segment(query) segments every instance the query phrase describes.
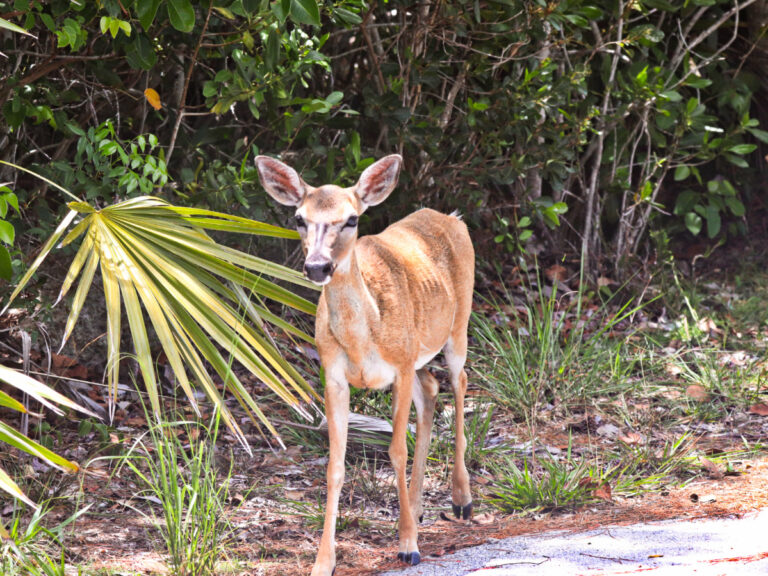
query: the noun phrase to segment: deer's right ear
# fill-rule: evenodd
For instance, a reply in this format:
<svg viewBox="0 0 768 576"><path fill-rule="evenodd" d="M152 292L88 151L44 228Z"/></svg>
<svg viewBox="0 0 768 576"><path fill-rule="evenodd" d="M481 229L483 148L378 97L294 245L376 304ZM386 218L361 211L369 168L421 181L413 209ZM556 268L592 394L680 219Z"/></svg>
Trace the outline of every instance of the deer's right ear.
<svg viewBox="0 0 768 576"><path fill-rule="evenodd" d="M296 206L300 204L306 192L305 185L296 171L287 165L271 157L260 155L254 160L257 167L260 181L264 188L271 197L281 204L289 206Z"/></svg>

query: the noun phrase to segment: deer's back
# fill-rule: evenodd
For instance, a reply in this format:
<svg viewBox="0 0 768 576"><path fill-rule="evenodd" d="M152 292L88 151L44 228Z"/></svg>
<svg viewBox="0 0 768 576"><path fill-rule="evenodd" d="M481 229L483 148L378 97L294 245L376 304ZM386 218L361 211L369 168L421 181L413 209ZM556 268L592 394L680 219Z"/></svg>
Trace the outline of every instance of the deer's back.
<svg viewBox="0 0 768 576"><path fill-rule="evenodd" d="M441 348L447 339L456 316L463 316L462 308L471 306L474 277L474 252L466 225L456 216L448 215L429 209L422 209L393 224L378 235L362 237L356 247L360 269L367 286L379 309L381 322L388 324L390 335L393 322L402 327L402 338L416 337L423 348L430 351Z"/></svg>

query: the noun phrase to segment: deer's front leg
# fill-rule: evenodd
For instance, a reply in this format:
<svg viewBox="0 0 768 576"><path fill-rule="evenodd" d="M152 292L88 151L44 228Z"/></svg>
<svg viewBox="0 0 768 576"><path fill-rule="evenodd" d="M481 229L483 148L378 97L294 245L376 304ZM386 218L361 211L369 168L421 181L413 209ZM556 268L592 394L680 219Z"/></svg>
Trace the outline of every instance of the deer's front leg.
<svg viewBox="0 0 768 576"><path fill-rule="evenodd" d="M434 412L439 390L439 383L425 367L417 372L417 380L414 384L413 401L416 410L417 422L417 432L409 491L410 503L414 518L421 522L423 518L423 487L427 457L431 439L431 434L434 417Z"/></svg>
<svg viewBox="0 0 768 576"><path fill-rule="evenodd" d="M420 555L417 544L417 527L408 493L407 476L407 459L408 455L406 439L408 422L413 393L412 389L415 377L415 371L413 365L408 369L399 371L393 390L393 434L389 452L390 459L395 472L400 507L399 530L399 547L398 558L408 564L415 565L420 562Z"/></svg>
<svg viewBox="0 0 768 576"><path fill-rule="evenodd" d="M330 445L329 459L327 471L327 503L322 536L319 551L312 572L312 576L330 576L335 568L335 531L340 493L343 485L345 473L345 456L347 437L349 410L349 387L347 382L339 382L326 376L325 405Z"/></svg>

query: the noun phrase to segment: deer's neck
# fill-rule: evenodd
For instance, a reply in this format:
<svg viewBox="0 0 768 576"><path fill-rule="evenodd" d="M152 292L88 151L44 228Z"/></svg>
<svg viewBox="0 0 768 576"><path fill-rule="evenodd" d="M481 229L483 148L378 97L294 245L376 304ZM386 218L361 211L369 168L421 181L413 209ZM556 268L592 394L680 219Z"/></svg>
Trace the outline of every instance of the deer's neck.
<svg viewBox="0 0 768 576"><path fill-rule="evenodd" d="M350 253L348 265L343 264L334 272L331 282L324 287L323 294L328 308L330 329L345 349L367 338L372 324L378 319L378 310L361 273L355 252Z"/></svg>

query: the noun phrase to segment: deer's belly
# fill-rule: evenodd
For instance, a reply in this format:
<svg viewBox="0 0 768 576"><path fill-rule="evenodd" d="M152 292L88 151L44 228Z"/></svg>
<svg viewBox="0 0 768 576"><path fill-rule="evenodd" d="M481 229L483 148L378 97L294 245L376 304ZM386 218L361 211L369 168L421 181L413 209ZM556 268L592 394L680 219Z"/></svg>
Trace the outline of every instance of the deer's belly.
<svg viewBox="0 0 768 576"><path fill-rule="evenodd" d="M350 384L358 388L379 389L386 388L392 385L396 376L396 371L393 365L386 362L375 352L370 352L363 360L360 367L357 369L348 370L348 374L355 376L355 381L350 379Z"/></svg>
<svg viewBox="0 0 768 576"><path fill-rule="evenodd" d="M415 365L416 371L422 368L429 362L438 354L440 350L439 347L435 352L426 347L422 345Z"/></svg>
<svg viewBox="0 0 768 576"><path fill-rule="evenodd" d="M383 360L376 351L370 351L357 362L352 362L346 354L340 354L329 371L330 376L343 376L349 384L357 388L376 389L383 389L392 385L396 376L396 370L393 365Z"/></svg>
<svg viewBox="0 0 768 576"><path fill-rule="evenodd" d="M341 352L330 366L326 367L326 372L328 376L339 381L346 381L355 388L374 389L383 389L392 385L397 375L397 371L394 365L384 360L376 350L370 350L361 355L360 361L353 361L347 353ZM419 355L414 367L417 371L434 358L440 352L421 346Z"/></svg>

